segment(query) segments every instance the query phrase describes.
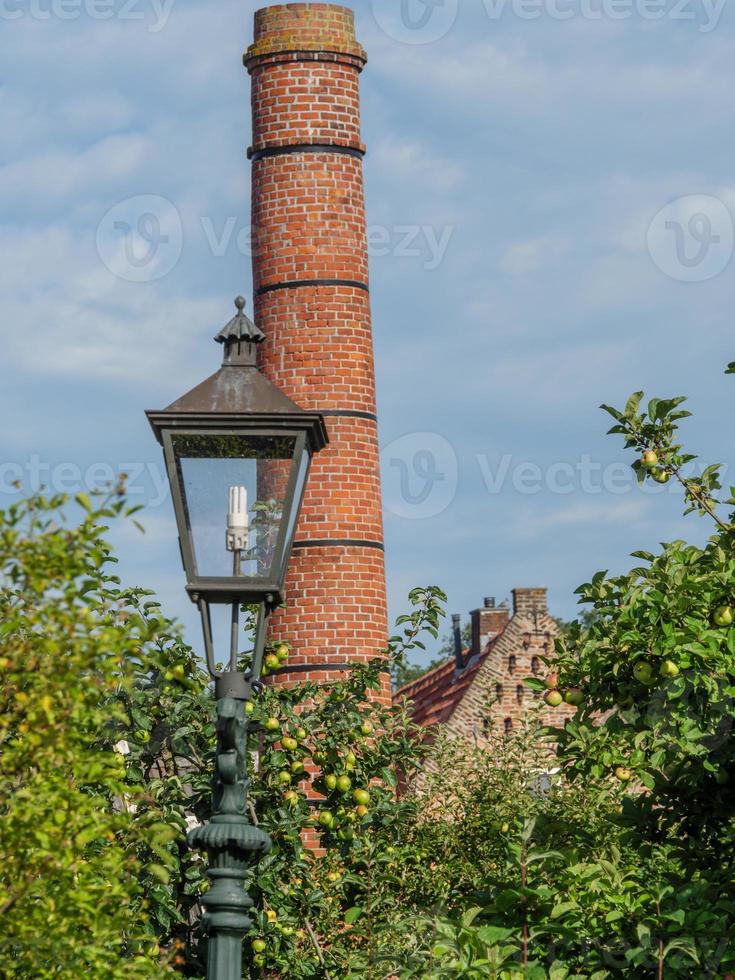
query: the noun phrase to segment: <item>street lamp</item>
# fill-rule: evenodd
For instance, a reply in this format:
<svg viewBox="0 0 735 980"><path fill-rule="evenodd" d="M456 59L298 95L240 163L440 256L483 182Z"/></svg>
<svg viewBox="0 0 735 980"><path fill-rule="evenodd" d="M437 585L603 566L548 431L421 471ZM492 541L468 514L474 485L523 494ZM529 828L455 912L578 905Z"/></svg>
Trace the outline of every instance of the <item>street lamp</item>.
<svg viewBox="0 0 735 980"><path fill-rule="evenodd" d="M221 370L165 409L146 413L162 449L171 488L188 593L200 610L208 670L215 683L218 743L211 821L188 834L189 846L208 852L211 887L202 900L205 911L203 923L209 937L207 977L211 980L240 980L242 972L242 940L252 924L247 912L254 904L243 888L249 862L270 850L270 838L248 822L246 748L248 728L245 704L260 688L268 615L282 603L285 576L312 455L326 446L328 439L322 415L303 411L258 371L255 357L264 335L244 312L245 300L236 298L237 314L214 339L225 346ZM215 658L212 622L212 606L229 607L230 633L227 666L219 670ZM244 605L257 607L254 648L247 669L241 669L240 616Z"/></svg>

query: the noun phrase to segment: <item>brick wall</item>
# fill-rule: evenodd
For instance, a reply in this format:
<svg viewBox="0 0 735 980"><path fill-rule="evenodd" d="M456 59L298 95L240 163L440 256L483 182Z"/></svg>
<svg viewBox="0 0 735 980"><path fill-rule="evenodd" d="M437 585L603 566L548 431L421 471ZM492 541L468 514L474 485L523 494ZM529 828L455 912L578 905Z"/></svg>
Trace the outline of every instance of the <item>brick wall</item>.
<svg viewBox="0 0 735 980"><path fill-rule="evenodd" d="M523 685L523 678L531 676L545 677L548 671L541 658L552 654L554 641L559 632L557 624L548 611L547 590L542 588L513 589L513 614L506 628L495 641L480 666L470 686L448 721L448 730L460 737L472 737L482 742L491 722L493 733L502 733L509 725L511 730L517 729L522 720L537 703L539 696ZM560 726L575 710L565 705L558 708L543 707L540 719L543 724Z"/></svg>
<svg viewBox="0 0 735 980"><path fill-rule="evenodd" d="M353 11L336 5L294 3L264 8L255 14L255 40L243 58L251 77L253 119L252 178L253 264L256 320L267 337L260 350L260 370L303 408L325 413L331 445L314 459L286 585L287 606L274 615L272 633L292 643L293 655L274 682L288 684L305 679L328 680L345 675L336 665L376 656L388 635L374 375L360 125L359 78L367 58L355 35ZM380 700L389 701L390 685L387 673Z"/></svg>

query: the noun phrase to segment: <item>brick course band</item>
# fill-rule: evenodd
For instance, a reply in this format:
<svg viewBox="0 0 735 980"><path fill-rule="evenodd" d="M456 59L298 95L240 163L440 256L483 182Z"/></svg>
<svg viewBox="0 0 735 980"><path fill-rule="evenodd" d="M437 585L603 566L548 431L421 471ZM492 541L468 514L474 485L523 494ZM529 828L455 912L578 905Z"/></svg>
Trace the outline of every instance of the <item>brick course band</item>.
<svg viewBox="0 0 735 980"><path fill-rule="evenodd" d="M374 541L358 539L317 539L313 540L303 540L295 541L292 549L321 548L341 547L352 548L375 548L380 550L384 550L384 544L380 541Z"/></svg>
<svg viewBox="0 0 735 980"><path fill-rule="evenodd" d="M247 152L248 159L256 161L270 157L303 153L334 153L361 158L365 156L367 150L363 147L357 147L346 144L329 143L316 143L310 144L298 143L292 144L273 145L258 149L250 147Z"/></svg>
<svg viewBox="0 0 735 980"><path fill-rule="evenodd" d="M338 279L308 279L306 280L295 280L271 283L259 287L255 292L255 296L262 296L270 292L285 289L309 288L323 286L342 286L350 288L360 289L369 292L370 287L368 283L358 281Z"/></svg>
<svg viewBox="0 0 735 980"><path fill-rule="evenodd" d="M326 417L343 418L353 418L364 419L377 422L377 414L370 412L364 412L349 410L339 410L321 409L320 411L322 415Z"/></svg>

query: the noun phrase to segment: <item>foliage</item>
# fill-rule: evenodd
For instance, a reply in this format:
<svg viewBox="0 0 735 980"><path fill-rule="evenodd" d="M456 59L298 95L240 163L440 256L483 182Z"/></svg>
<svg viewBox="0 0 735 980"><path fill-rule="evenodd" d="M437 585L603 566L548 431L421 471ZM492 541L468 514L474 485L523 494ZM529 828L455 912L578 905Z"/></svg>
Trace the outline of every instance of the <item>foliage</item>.
<svg viewBox="0 0 735 980"><path fill-rule="evenodd" d="M125 662L129 651L152 641L152 631L142 623L124 622L125 602L104 570L111 557L99 523L130 510L114 496L94 513L88 499L80 498L83 514L80 524L67 530L58 520L58 511L69 503L59 496L49 500L34 498L0 513L0 936L0 959L3 978L138 978L163 976L167 971L150 927L134 847L140 830L124 807L124 758L114 751L115 733L126 721L115 707L116 694L131 682ZM150 850L162 849L171 832L168 826L153 823L144 828Z"/></svg>
<svg viewBox="0 0 735 980"><path fill-rule="evenodd" d="M394 690L398 690L419 679L454 655L455 650L453 633L449 633L444 636L436 657L432 658L427 664L422 664L400 661L394 663L392 669L393 686ZM471 642L471 622L466 622L463 626L461 631L463 643L468 646Z"/></svg>
<svg viewBox="0 0 735 980"><path fill-rule="evenodd" d="M697 477L687 475L694 460L679 444L682 399L652 400L643 411L640 392L621 410L606 408L631 450L639 479L680 485L687 509L713 522L713 536L700 548L678 540L635 556L639 564L625 575L597 574L578 590L585 613L565 628L548 663L563 692L579 688L581 704L562 730L541 730L533 715L522 730L479 747L436 736L429 754L401 705L391 706L378 697L386 664L396 676L424 633L438 638L444 597L437 588L417 589L384 658L356 666L342 684L267 688L251 707L251 817L273 837L274 847L247 884L256 902L253 931L246 944L246 973L289 978L550 978L554 980L716 977L735 967L735 880L729 856L735 835L735 750L731 732L735 686L735 527L721 509L735 505L735 492L721 502L721 467L709 466ZM148 592L122 589L108 570L112 558L102 525L128 511L122 496L94 508L83 497L81 522L67 529L56 513L66 501L35 499L0 515L2 721L0 725L0 773L2 806L0 896L7 977L155 977L175 968L188 977L202 978L207 944L198 927L205 863L185 847L185 830L209 814L214 705L207 677L180 634ZM290 651L274 636L268 652L279 663ZM529 677L525 683L540 696L545 681Z"/></svg>

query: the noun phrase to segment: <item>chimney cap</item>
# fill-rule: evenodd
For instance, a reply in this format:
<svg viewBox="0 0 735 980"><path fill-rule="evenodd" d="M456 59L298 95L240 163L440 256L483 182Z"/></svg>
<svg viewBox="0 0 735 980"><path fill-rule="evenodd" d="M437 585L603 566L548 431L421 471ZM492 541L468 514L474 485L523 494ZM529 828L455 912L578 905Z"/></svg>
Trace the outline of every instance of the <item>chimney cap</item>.
<svg viewBox="0 0 735 980"><path fill-rule="evenodd" d="M496 601L495 597L484 597L484 608L489 609L494 609L496 606Z"/></svg>

